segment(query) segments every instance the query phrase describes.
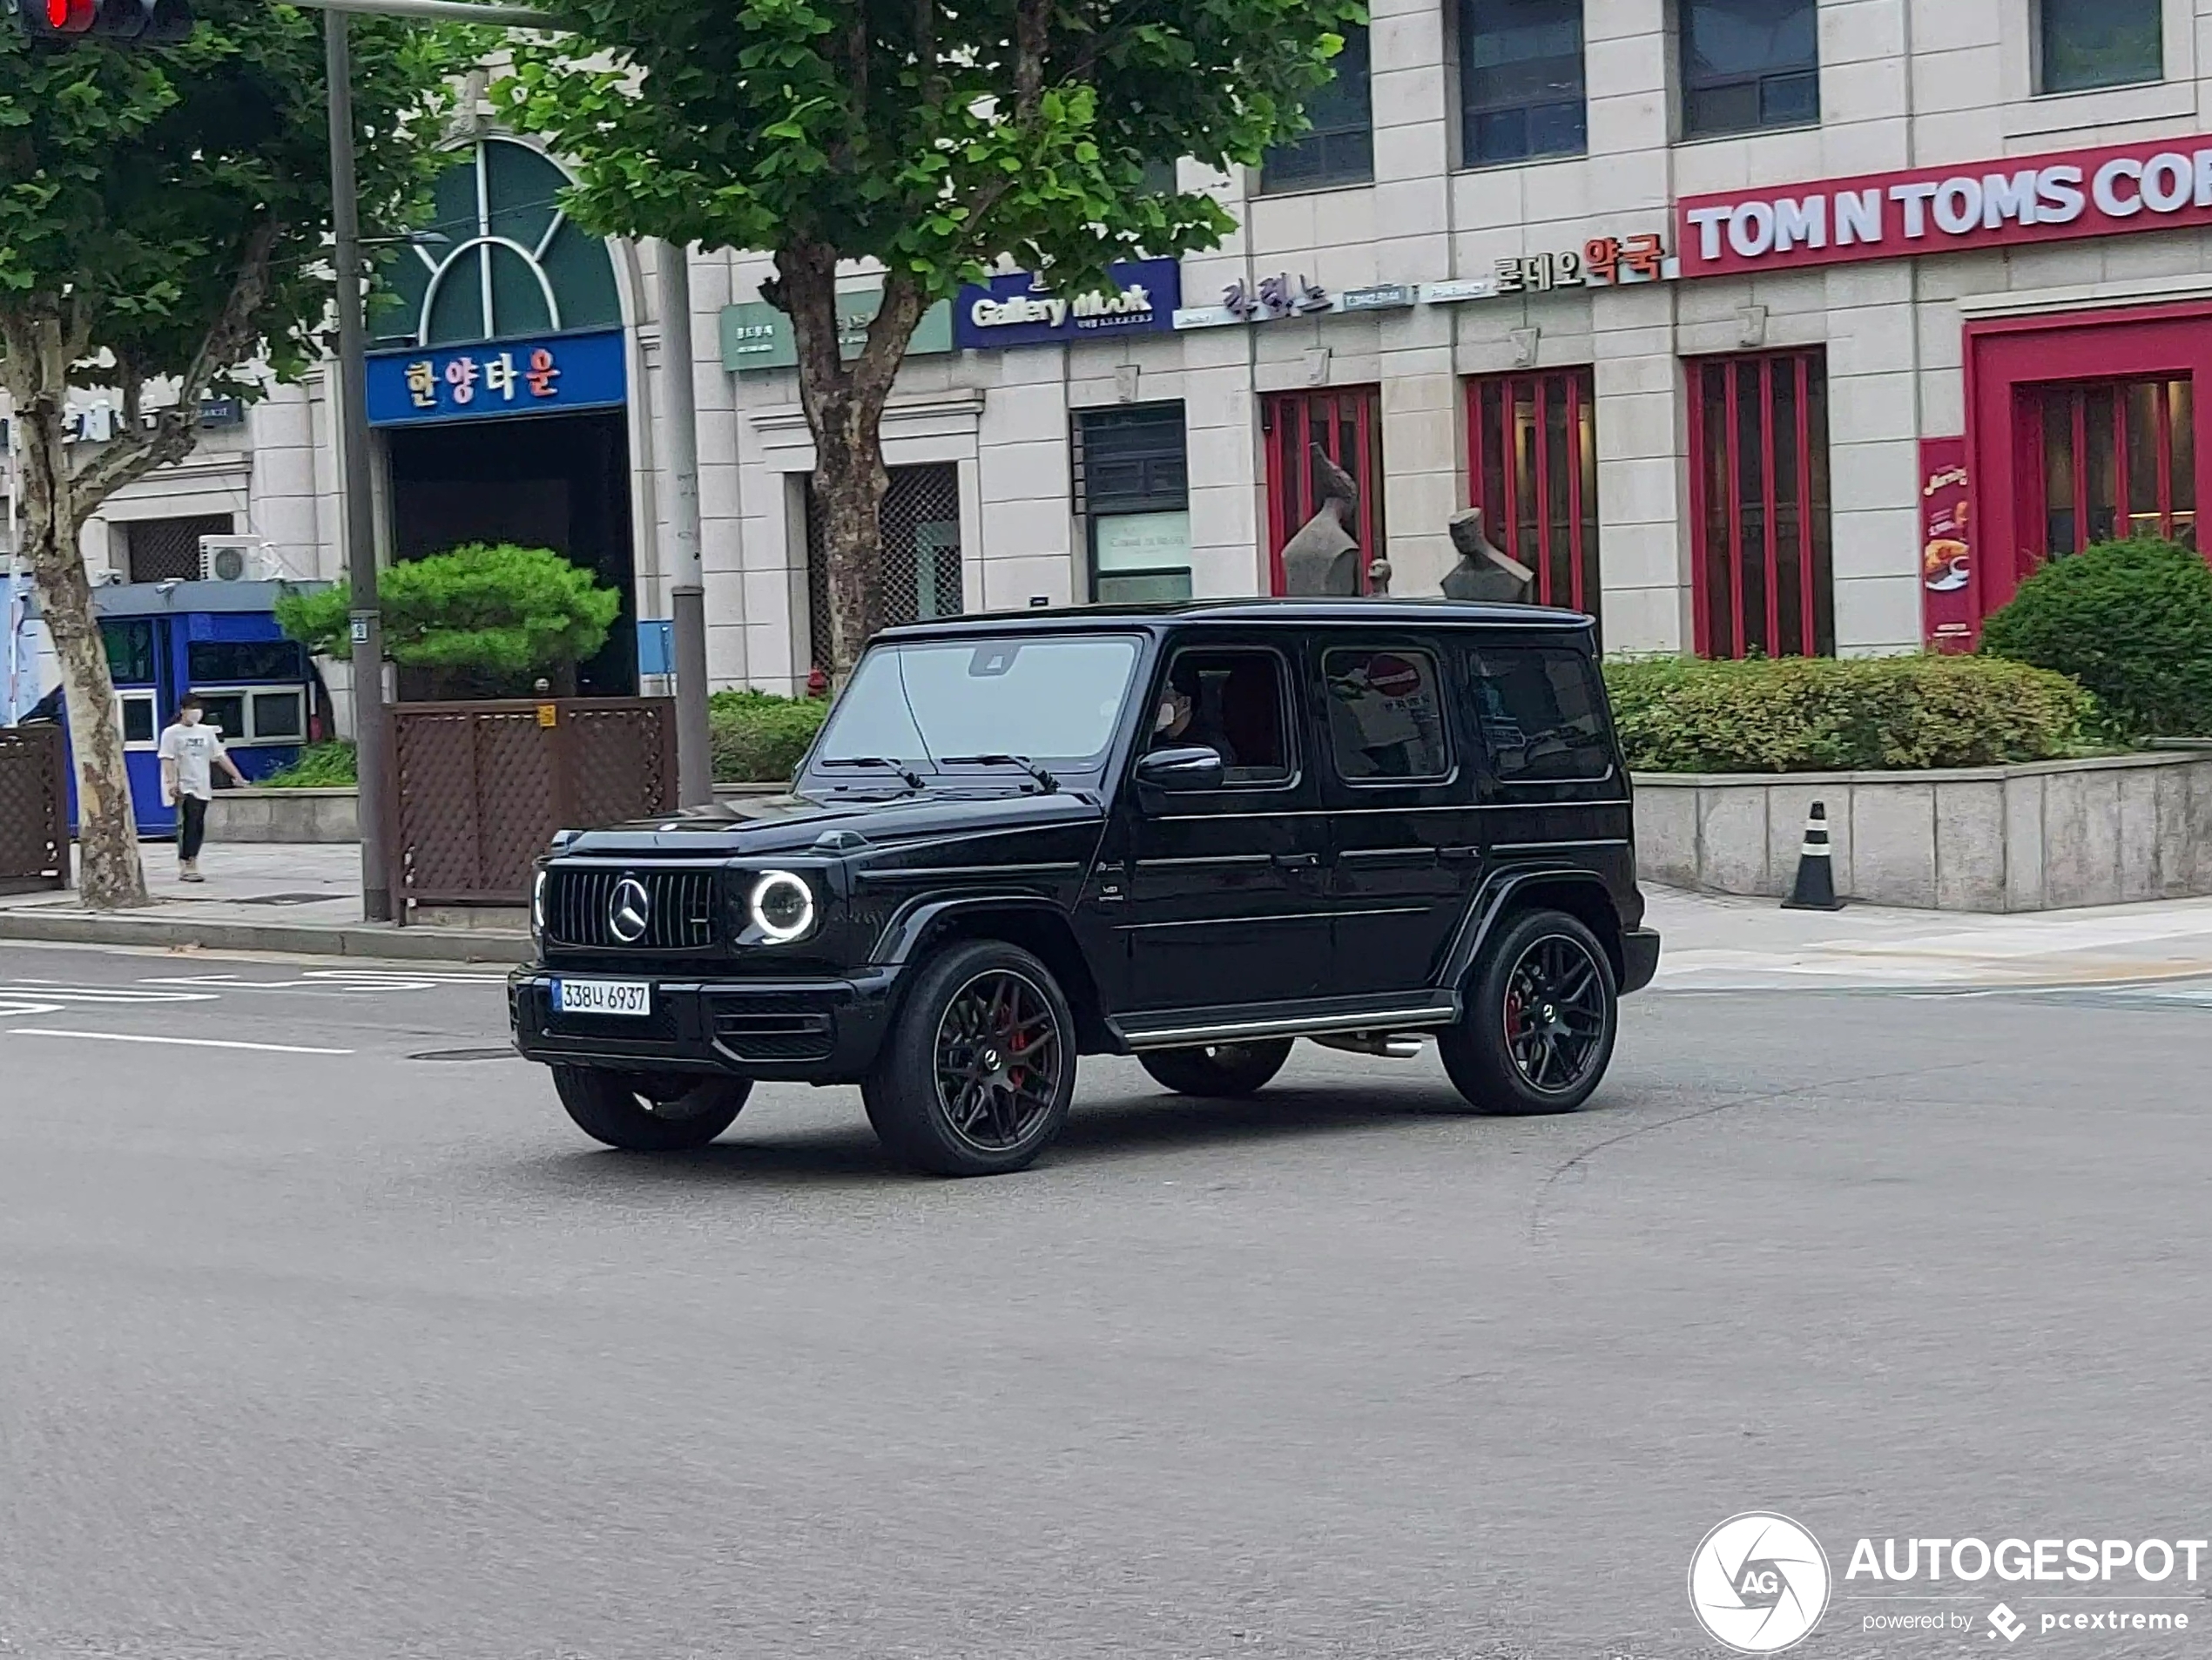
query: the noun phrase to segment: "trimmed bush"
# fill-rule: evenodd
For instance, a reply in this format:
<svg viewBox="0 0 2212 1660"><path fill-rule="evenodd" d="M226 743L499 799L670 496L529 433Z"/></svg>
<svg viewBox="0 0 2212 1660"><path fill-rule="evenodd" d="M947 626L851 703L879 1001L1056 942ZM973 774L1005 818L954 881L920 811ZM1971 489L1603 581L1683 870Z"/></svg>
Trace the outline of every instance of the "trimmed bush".
<svg viewBox="0 0 2212 1660"><path fill-rule="evenodd" d="M829 712L826 699L784 698L755 690L717 692L710 698L709 715L714 778L718 782L780 782L788 780Z"/></svg>
<svg viewBox="0 0 2212 1660"><path fill-rule="evenodd" d="M317 788L354 787L357 784L355 749L352 741L336 740L306 745L294 762L262 780L262 786L273 788Z"/></svg>
<svg viewBox="0 0 2212 1660"><path fill-rule="evenodd" d="M1982 650L1987 654L2067 673L2094 693L2114 732L2129 739L2148 736L2212 736L2212 566L2194 551L2160 539L2141 539L2106 543L2051 562L2022 584L2010 603L1985 624Z"/></svg>
<svg viewBox="0 0 2212 1660"><path fill-rule="evenodd" d="M1632 769L1649 772L1768 773L1978 766L2054 759L2080 752L2094 704L2077 684L2059 673L1990 657L1932 657L1701 661L1675 658L1610 662L1604 666L1617 728Z"/></svg>

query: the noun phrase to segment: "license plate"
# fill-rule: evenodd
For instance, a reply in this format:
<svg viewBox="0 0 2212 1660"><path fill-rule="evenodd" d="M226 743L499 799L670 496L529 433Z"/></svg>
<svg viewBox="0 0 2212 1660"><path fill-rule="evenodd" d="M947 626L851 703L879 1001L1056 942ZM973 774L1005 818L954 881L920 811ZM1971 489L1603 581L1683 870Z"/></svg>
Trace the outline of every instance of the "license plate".
<svg viewBox="0 0 2212 1660"><path fill-rule="evenodd" d="M649 1016L651 1007L651 982L562 978L552 981L551 1002L556 1013L638 1017Z"/></svg>

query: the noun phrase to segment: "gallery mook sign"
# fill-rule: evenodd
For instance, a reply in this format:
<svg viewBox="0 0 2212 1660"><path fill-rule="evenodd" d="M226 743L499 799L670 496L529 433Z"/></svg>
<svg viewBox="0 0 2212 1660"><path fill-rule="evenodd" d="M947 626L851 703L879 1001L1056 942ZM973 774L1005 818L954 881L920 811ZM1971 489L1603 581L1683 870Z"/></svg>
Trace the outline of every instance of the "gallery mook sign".
<svg viewBox="0 0 2212 1660"><path fill-rule="evenodd" d="M1170 331L1181 300L1180 268L1176 260L1155 258L1110 266L1108 289L1078 295L1062 294L1030 272L1012 273L994 277L987 284L964 286L954 303L954 341L961 349L983 350L1065 343L1113 334Z"/></svg>
<svg viewBox="0 0 2212 1660"><path fill-rule="evenodd" d="M2092 150L2079 150L1686 198L1676 204L1681 272L1684 278L1912 257L2159 230L2212 226L2212 138L2148 141Z"/></svg>

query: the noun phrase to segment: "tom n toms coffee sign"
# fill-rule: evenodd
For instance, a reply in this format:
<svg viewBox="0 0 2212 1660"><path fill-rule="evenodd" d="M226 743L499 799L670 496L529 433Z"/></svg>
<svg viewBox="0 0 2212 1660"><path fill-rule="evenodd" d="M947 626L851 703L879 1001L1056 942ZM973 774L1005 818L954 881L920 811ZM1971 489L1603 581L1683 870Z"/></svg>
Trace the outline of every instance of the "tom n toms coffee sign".
<svg viewBox="0 0 2212 1660"><path fill-rule="evenodd" d="M2156 141L1689 198L1677 204L1680 268L1684 278L1923 255L2212 224L2212 138Z"/></svg>
<svg viewBox="0 0 2212 1660"><path fill-rule="evenodd" d="M1173 260L1157 259L1116 264L1109 268L1109 287L1104 291L1077 295L1059 294L1035 274L1023 271L994 277L987 284L964 286L954 305L954 340L961 349L983 350L1058 343L1109 334L1170 330L1181 297L1179 265Z"/></svg>

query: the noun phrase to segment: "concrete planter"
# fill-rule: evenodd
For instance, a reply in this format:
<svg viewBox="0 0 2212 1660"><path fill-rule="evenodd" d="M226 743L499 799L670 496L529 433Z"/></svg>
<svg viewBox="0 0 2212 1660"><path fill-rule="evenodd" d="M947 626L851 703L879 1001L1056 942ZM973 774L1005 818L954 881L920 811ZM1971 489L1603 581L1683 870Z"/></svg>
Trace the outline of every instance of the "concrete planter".
<svg viewBox="0 0 2212 1660"><path fill-rule="evenodd" d="M2019 912L2212 894L2212 746L2188 745L2143 754L1979 769L1776 775L1637 774L1635 818L1641 875L1655 882L1735 894L1781 897L1793 881L1810 804L1821 800L1828 810L1838 892L1872 903L1955 911Z"/></svg>
<svg viewBox="0 0 2212 1660"><path fill-rule="evenodd" d="M209 840L220 843L356 843L360 839L357 793L354 788L242 789L216 792L210 803L208 827Z"/></svg>

